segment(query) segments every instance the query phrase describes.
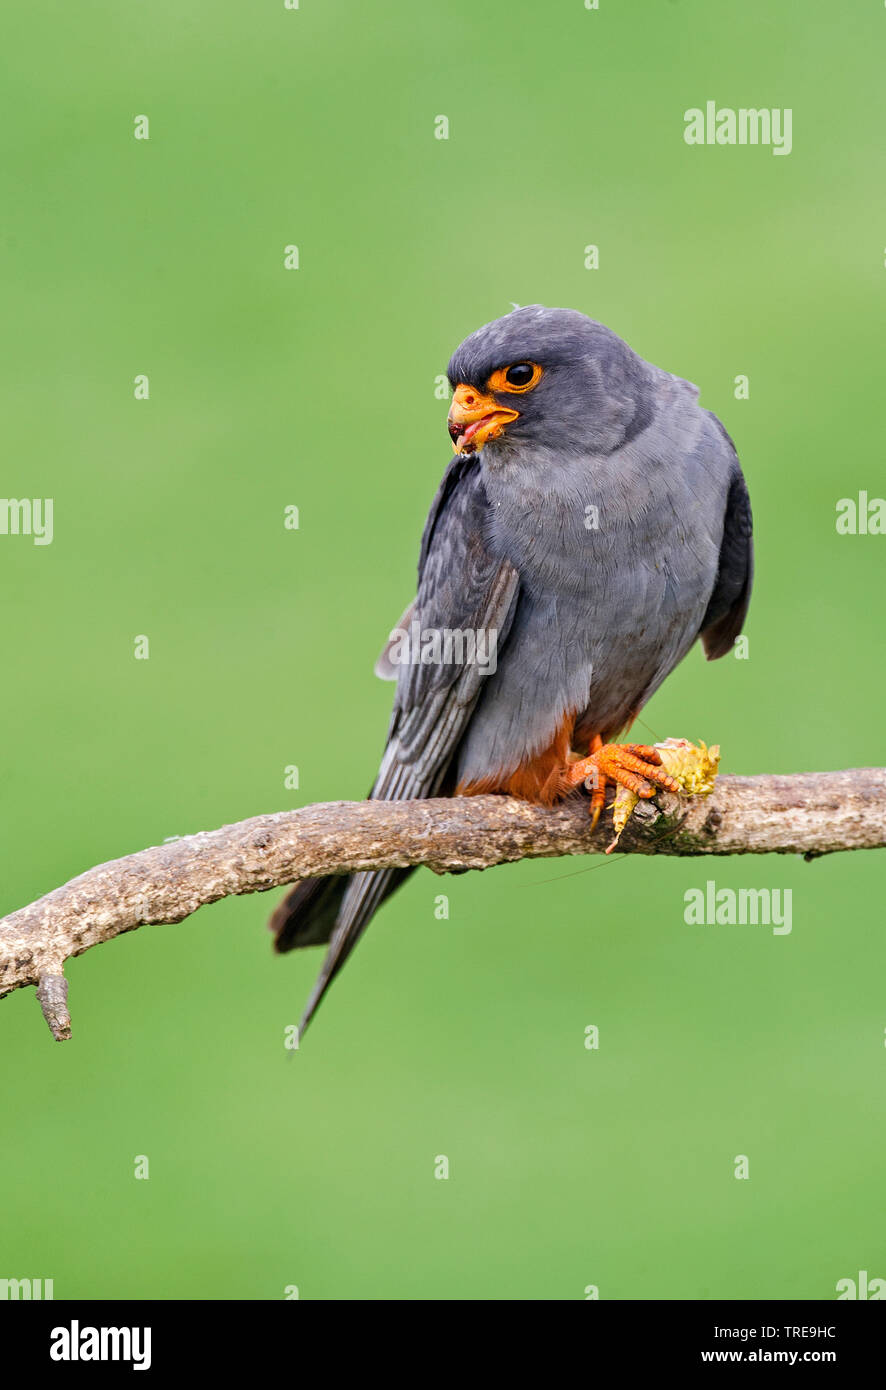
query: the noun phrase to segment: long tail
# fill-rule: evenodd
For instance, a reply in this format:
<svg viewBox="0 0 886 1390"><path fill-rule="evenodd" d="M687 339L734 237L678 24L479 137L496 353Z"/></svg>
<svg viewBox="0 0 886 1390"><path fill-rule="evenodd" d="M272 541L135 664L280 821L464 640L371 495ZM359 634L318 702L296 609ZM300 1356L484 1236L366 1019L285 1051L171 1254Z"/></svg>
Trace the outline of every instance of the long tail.
<svg viewBox="0 0 886 1390"><path fill-rule="evenodd" d="M270 921L271 930L275 933L275 949L280 952L328 942L329 946L318 978L307 1003L299 1028L299 1038L303 1036L330 984L349 956L380 905L411 873L412 869L390 869L376 872L362 872L352 875L309 879L301 881L276 909Z"/></svg>

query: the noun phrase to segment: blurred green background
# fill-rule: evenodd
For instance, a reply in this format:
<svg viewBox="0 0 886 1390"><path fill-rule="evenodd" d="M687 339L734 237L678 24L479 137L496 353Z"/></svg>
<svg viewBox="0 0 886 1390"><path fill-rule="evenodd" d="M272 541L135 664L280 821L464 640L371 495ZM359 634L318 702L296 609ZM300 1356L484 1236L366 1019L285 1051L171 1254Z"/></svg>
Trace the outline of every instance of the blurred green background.
<svg viewBox="0 0 886 1390"><path fill-rule="evenodd" d="M647 358L694 381L736 440L754 500L758 562L748 658L706 665L696 648L644 713L645 731L721 742L725 772L791 771L884 763L882 602L885 538L836 535L836 500L883 489L884 126L883 5L648 3L387 3L94 3L73 7L33 2L6 16L3 60L4 492L55 499L54 543L0 538L4 607L3 912L15 909L97 862L257 813L365 793L383 743L392 690L372 676L375 655L413 591L420 527L451 450L434 381L465 334L519 302L574 306L606 322ZM546 861L442 880L421 870L382 912L293 1059L282 1046L320 964L318 952L274 959L264 921L278 894L223 901L178 926L144 928L69 963L74 1041L53 1044L30 990L4 1001L0 1277L54 1277L56 1297L251 1298L410 1299L579 1299L592 1283L604 1298L831 1298L839 1277L886 1275L883 855L869 852L806 864L796 859ZM683 111L705 103L793 109L793 152L685 145ZM711 876L719 886L792 889L793 931L685 925L683 893ZM600 246L599 270L584 270L585 245ZM133 399L138 373L150 376L150 400ZM135 1155L149 1156L150 1180L134 1180ZM150 140L133 139L135 116L149 116ZM733 1177L735 1155L750 1157L750 1180ZM133 659L137 635L150 636L150 660ZM284 789L286 765L299 765L299 791ZM599 1051L584 1049L586 1025L600 1027ZM287 244L299 246L300 269L283 269ZM439 892L450 895L449 921L433 915ZM284 529L283 507L295 504L301 529ZM734 399L736 375L748 374L750 399ZM434 1179L436 1155L450 1159L449 1181Z"/></svg>

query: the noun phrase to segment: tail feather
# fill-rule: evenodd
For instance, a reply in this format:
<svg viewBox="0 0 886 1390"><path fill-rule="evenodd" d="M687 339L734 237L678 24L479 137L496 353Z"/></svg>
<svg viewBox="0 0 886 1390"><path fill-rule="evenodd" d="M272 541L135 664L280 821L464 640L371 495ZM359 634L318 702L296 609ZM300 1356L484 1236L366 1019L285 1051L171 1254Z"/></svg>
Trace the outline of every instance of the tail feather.
<svg viewBox="0 0 886 1390"><path fill-rule="evenodd" d="M329 943L328 950L299 1027L299 1037L302 1037L330 984L353 950L379 906L414 870L407 868L307 879L297 884L279 905L271 917L270 926L275 935L275 951L283 952L311 945Z"/></svg>
<svg viewBox="0 0 886 1390"><path fill-rule="evenodd" d="M344 895L338 917L321 970L307 1003L299 1027L299 1038L303 1037L308 1026L333 980L353 950L381 903L408 874L408 870L386 870L374 872L360 872L351 877Z"/></svg>
<svg viewBox="0 0 886 1390"><path fill-rule="evenodd" d="M334 930L337 916L349 881L348 875L301 880L279 904L270 918L269 927L275 936L274 948L276 952L283 953L299 948L328 942Z"/></svg>
<svg viewBox="0 0 886 1390"><path fill-rule="evenodd" d="M328 949L298 1029L302 1037L331 983L348 958L380 905L413 871L412 867L358 872L352 875L305 880L297 885L275 911L270 924L276 935L276 951L285 951L306 945L328 942ZM399 735L391 732L369 799L399 801L451 793L447 760L441 758L437 747L459 708L463 718L476 699L460 706L455 692L448 691L441 697L448 710L447 719L438 718L438 727L423 740L422 756L431 761L431 770L420 775L411 759L404 759ZM440 715L440 700L434 705Z"/></svg>

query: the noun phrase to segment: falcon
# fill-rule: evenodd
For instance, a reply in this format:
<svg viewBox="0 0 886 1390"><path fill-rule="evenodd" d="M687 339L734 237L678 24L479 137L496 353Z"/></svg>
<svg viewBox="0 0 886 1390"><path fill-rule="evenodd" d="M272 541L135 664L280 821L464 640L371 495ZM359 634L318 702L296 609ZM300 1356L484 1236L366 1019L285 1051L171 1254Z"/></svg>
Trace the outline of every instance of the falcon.
<svg viewBox="0 0 886 1390"><path fill-rule="evenodd" d="M453 397L447 423L455 452L431 506L420 547L417 592L376 664L377 675L397 681L387 741L370 798L390 800L497 793L549 805L587 785L595 822L613 783L648 799L660 788L678 790L654 746L616 742L699 637L708 660L730 652L747 614L752 580L752 524L749 497L734 445L717 416L699 406L696 386L645 361L607 327L574 310L534 305L517 309L473 332L456 350L447 369ZM277 952L328 942L326 957L302 1019L300 1036L378 907L413 870L390 869L304 880L293 888L270 919ZM427 634L461 636L417 648Z"/></svg>

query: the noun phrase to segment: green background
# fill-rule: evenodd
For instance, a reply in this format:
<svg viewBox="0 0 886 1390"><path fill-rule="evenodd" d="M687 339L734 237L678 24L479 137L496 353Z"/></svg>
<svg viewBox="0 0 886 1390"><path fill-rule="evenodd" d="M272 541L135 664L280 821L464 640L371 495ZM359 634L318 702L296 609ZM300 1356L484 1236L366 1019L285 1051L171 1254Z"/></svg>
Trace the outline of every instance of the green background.
<svg viewBox="0 0 886 1390"><path fill-rule="evenodd" d="M339 2L51 4L34 0L6 16L3 60L4 492L56 499L53 545L2 537L4 912L15 909L97 862L265 811L364 794L383 743L392 689L372 677L372 661L412 592L420 528L450 451L435 381L460 339L516 302L574 306L606 322L649 360L693 380L735 438L754 500L758 563L747 658L707 665L696 648L643 714L646 731L721 742L725 772L821 769L884 763L881 593L886 538L835 534L837 499L883 491L884 131L886 16L882 4L614 3ZM74 1040L55 1045L28 990L3 1002L0 1277L54 1277L56 1297L281 1298L292 1283L306 1299L580 1299L592 1283L604 1298L833 1298L838 1278L886 1274L883 856L871 852L805 864L797 859L545 861L441 880L421 870L380 915L294 1058L282 1046L320 964L317 952L274 959L264 921L276 895L226 900L178 926L144 928L69 963ZM705 103L793 109L793 152L685 145L683 111ZM793 931L685 925L683 893L711 876L719 886L792 889ZM132 398L136 374L150 375L150 401ZM299 505L301 529L283 529L285 505ZM285 765L299 765L300 790L284 790ZM150 636L150 660L133 659L136 635ZM132 138L138 114L150 117L150 141ZM150 1180L134 1180L135 1155L149 1156ZM300 270L282 267L288 243L299 245ZM600 269L583 269L588 243L600 246ZM733 1177L736 1154L749 1156L750 1180ZM600 1027L600 1050L584 1049L586 1025ZM449 921L433 915L438 893L450 895ZM737 374L750 377L750 399L734 399Z"/></svg>

